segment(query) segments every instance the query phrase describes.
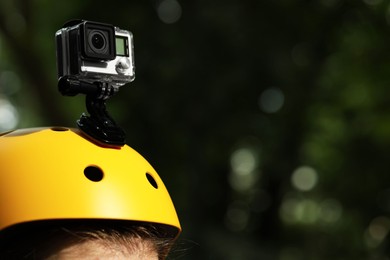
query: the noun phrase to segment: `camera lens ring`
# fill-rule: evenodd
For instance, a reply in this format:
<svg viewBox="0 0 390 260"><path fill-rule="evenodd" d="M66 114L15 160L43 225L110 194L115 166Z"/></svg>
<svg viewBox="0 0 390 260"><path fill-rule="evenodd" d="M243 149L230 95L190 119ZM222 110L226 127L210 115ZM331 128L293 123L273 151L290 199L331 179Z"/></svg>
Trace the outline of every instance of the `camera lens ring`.
<svg viewBox="0 0 390 260"><path fill-rule="evenodd" d="M94 33L91 37L91 42L93 46L97 49L101 49L104 48L105 44L105 41L103 36L101 35L103 34L98 33Z"/></svg>
<svg viewBox="0 0 390 260"><path fill-rule="evenodd" d="M108 40L106 35L100 30L91 30L88 35L88 44L92 51L99 54L104 54L107 52L108 44Z"/></svg>

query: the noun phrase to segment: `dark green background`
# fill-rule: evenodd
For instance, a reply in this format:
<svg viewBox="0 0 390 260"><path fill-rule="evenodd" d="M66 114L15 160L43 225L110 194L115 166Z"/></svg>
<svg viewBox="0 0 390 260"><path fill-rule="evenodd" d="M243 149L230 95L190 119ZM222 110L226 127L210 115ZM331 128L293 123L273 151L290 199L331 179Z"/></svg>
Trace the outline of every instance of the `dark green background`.
<svg viewBox="0 0 390 260"><path fill-rule="evenodd" d="M386 0L247 0L191 1L173 0L151 1L98 1L0 0L0 129L58 125L75 127L75 121L84 110L84 97L62 97L57 90L54 32L67 20L79 18L110 23L133 32L135 44L136 80L123 88L107 105L111 114L127 133L127 143L146 157L163 178L176 206L183 228L177 251L172 254L172 259L273 259L282 260L369 259L388 260L390 193L389 155L390 147L390 2ZM293 185L298 170L303 178L298 182L310 186L302 190ZM16 126L6 118L18 118Z"/></svg>

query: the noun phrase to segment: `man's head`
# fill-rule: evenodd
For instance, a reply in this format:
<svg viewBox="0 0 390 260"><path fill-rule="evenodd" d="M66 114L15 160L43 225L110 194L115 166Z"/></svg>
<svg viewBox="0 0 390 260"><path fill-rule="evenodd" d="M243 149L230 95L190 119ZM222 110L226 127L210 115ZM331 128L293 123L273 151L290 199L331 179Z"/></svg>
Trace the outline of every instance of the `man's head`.
<svg viewBox="0 0 390 260"><path fill-rule="evenodd" d="M156 252L160 259L164 254L158 245L166 243L171 244L182 230L173 204L165 186L157 173L145 159L127 145L119 148L108 147L91 141L75 128L48 128L17 130L0 136L0 245L2 249L13 248L10 244L4 247L6 240L25 245L27 253L44 252L47 247L53 251L52 257L63 257L75 253L93 253L84 248L93 246L97 249L92 251L102 257L105 253L114 252L121 254L133 252L132 247L152 256ZM105 223L112 222L122 222L119 231L117 226L95 226L100 221ZM117 234L122 234L119 239L124 243L108 243L102 241L113 241ZM83 225L69 227L68 223L76 220ZM136 233L128 232L135 227L142 227ZM39 222L40 229L27 230L36 225ZM151 237L145 231L138 235L141 230L151 231ZM12 239L13 234L20 234ZM53 230L52 222L56 224Z"/></svg>
<svg viewBox="0 0 390 260"><path fill-rule="evenodd" d="M63 221L28 223L18 225L6 230L0 237L0 259L51 260L92 259L117 259L158 260L165 259L169 252L174 242L175 238L171 237L161 226L157 226L149 223L108 221L78 221Z"/></svg>
<svg viewBox="0 0 390 260"><path fill-rule="evenodd" d="M78 234L87 236L79 242L68 245L55 252L45 259L50 260L86 259L102 259L109 260L113 259L154 260L162 259L162 256L159 257L158 250L154 241L152 240L143 238L136 235L129 236L121 234L106 233L105 231L90 231L87 234Z"/></svg>

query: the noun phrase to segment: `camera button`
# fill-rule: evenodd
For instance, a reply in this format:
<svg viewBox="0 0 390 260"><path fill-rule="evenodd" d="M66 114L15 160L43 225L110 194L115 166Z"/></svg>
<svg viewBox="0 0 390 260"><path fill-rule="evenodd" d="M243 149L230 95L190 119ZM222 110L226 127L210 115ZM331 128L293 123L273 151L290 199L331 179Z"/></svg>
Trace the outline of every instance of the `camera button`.
<svg viewBox="0 0 390 260"><path fill-rule="evenodd" d="M122 57L123 58L120 58L117 62L115 66L116 71L120 74L125 74L130 67L130 60L126 58Z"/></svg>

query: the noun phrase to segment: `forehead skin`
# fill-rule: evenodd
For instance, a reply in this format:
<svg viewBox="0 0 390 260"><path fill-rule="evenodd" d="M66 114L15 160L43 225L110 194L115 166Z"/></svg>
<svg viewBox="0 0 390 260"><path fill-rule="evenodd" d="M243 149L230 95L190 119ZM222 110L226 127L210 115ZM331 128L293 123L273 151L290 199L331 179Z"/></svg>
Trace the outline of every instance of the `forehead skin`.
<svg viewBox="0 0 390 260"><path fill-rule="evenodd" d="M88 260L145 260L158 260L158 254L153 248L150 242L146 241L133 241L136 243L127 247L123 245L117 245L107 244L101 241L91 240L67 247L47 258L46 260L75 260L79 259Z"/></svg>

